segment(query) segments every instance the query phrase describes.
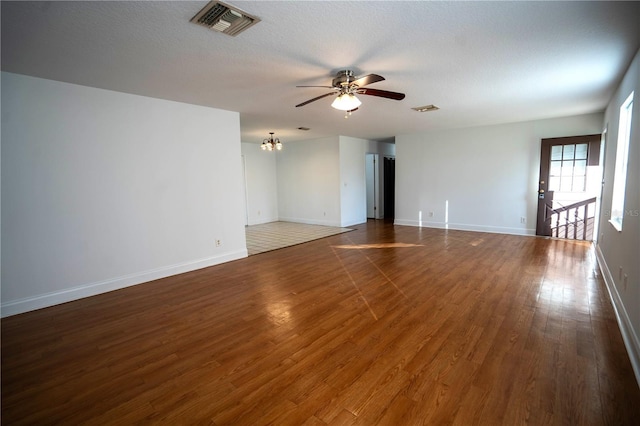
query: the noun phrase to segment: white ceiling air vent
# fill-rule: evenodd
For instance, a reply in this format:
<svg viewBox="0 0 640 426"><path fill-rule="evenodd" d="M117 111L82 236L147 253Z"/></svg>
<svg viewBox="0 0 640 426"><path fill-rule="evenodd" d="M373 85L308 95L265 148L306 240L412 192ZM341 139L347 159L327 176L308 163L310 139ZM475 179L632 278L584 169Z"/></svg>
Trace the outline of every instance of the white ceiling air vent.
<svg viewBox="0 0 640 426"><path fill-rule="evenodd" d="M219 1L211 1L199 12L191 19L191 22L229 35L234 36L247 29L261 20L237 8Z"/></svg>
<svg viewBox="0 0 640 426"><path fill-rule="evenodd" d="M411 108L414 110L420 112L430 112L435 111L440 109L440 108L432 104L428 105L422 106L421 107L417 107Z"/></svg>

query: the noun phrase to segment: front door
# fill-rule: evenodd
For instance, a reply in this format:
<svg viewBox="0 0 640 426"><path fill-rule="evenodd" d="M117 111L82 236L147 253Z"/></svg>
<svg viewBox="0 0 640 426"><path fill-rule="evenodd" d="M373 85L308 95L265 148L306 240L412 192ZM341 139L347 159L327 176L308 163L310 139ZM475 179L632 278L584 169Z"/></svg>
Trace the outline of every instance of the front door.
<svg viewBox="0 0 640 426"><path fill-rule="evenodd" d="M599 165L601 134L583 136L543 139L541 145L540 176L538 194L538 206L536 235L564 238L592 240L593 230L595 222L595 214L596 198L600 192L601 170Z"/></svg>

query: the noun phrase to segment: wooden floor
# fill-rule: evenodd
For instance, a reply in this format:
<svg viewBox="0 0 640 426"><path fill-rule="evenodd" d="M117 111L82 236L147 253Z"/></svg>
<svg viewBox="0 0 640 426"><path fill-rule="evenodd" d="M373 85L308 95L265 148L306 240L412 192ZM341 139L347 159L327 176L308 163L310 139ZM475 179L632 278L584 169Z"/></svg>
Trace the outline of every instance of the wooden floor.
<svg viewBox="0 0 640 426"><path fill-rule="evenodd" d="M637 425L640 418L640 393L605 289L588 243L538 238L395 226L379 221L359 226L355 231L86 299L2 320L2 424L108 424L349 425L415 425L419 424L494 425Z"/></svg>

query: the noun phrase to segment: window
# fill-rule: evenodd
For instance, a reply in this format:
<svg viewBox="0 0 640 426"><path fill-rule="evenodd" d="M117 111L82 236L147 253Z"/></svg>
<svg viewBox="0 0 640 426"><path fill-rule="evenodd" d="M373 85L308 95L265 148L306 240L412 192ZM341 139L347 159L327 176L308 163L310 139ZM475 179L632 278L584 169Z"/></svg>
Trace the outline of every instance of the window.
<svg viewBox="0 0 640 426"><path fill-rule="evenodd" d="M628 156L632 115L633 105L633 98L634 92L632 92L622 105L620 111L617 148L614 179L610 222L618 231L622 231L623 220L624 216L624 202L627 172Z"/></svg>
<svg viewBox="0 0 640 426"><path fill-rule="evenodd" d="M586 192L586 186L587 164L588 143L581 143L579 144L555 145L551 147L550 171L549 176L549 190L557 192Z"/></svg>

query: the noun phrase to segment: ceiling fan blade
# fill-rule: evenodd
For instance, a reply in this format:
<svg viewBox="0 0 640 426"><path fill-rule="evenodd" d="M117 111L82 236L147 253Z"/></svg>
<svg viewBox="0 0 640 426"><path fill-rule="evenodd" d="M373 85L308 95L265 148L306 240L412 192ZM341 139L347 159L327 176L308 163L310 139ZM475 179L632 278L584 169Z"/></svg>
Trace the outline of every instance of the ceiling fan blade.
<svg viewBox="0 0 640 426"><path fill-rule="evenodd" d="M310 88L314 87L319 88L327 88L332 89L335 87L331 86L323 86L305 85L299 85L295 87L306 88Z"/></svg>
<svg viewBox="0 0 640 426"><path fill-rule="evenodd" d="M361 94L382 97L397 100L401 100L405 98L405 94L396 92L366 88L359 88L357 91L358 94Z"/></svg>
<svg viewBox="0 0 640 426"><path fill-rule="evenodd" d="M371 74L364 76L357 79L350 84L354 84L360 87L377 82L385 80L385 78L379 75L375 74Z"/></svg>
<svg viewBox="0 0 640 426"><path fill-rule="evenodd" d="M328 96L335 95L335 92L330 92L325 94L311 99L300 104L296 105L296 107L300 107L306 105L310 103Z"/></svg>

